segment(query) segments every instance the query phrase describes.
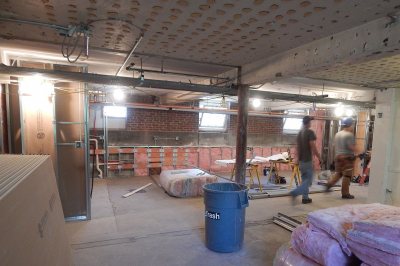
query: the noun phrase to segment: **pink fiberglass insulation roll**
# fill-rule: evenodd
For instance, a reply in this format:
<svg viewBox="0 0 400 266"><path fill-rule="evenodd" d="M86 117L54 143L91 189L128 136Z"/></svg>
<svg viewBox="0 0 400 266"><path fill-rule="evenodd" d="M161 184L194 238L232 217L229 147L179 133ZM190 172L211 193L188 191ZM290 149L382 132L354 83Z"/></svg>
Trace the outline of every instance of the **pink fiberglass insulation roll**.
<svg viewBox="0 0 400 266"><path fill-rule="evenodd" d="M374 219L370 216L368 220L362 221L358 221L354 223L354 229L358 231L368 232L372 235L377 236L393 241L400 243L400 208L395 208L398 210L393 210L393 213L389 214L379 217L374 217Z"/></svg>
<svg viewBox="0 0 400 266"><path fill-rule="evenodd" d="M221 160L222 158L222 149L220 148L210 148L211 159L209 160L211 161L210 170L212 172L221 172L222 168L220 165L215 164L216 159L217 160Z"/></svg>
<svg viewBox="0 0 400 266"><path fill-rule="evenodd" d="M369 247L378 249L391 254L395 255L400 256L400 238L396 241L388 240L387 238L383 237L379 237L374 234L369 233L355 230L349 230L347 234L347 239L349 239L353 241L354 242L365 245Z"/></svg>
<svg viewBox="0 0 400 266"><path fill-rule="evenodd" d="M188 154L188 165L189 163L188 167L198 167L198 160L199 154L196 152L191 152L189 153Z"/></svg>
<svg viewBox="0 0 400 266"><path fill-rule="evenodd" d="M272 155L271 152L271 148L269 147L263 147L262 150L262 157L268 157Z"/></svg>
<svg viewBox="0 0 400 266"><path fill-rule="evenodd" d="M273 266L318 266L318 264L313 262L313 261L304 256L303 256L297 252L287 244L285 244L279 248L276 254L274 259Z"/></svg>
<svg viewBox="0 0 400 266"><path fill-rule="evenodd" d="M203 195L203 185L211 183L217 182L217 177L206 173L198 169L183 169L181 170L170 170L162 171L160 175L160 183L161 185L169 195L177 197L194 197L198 196Z"/></svg>
<svg viewBox="0 0 400 266"><path fill-rule="evenodd" d="M400 256L395 255L373 248L367 246L353 241L349 239L347 241L350 248L355 255L361 260L372 266L399 266L400 264Z"/></svg>
<svg viewBox="0 0 400 266"><path fill-rule="evenodd" d="M253 153L254 157L257 156L262 156L262 153L263 151L261 147L254 147L253 149Z"/></svg>
<svg viewBox="0 0 400 266"><path fill-rule="evenodd" d="M135 169L134 170L134 175L137 176L149 176L149 173L148 168L137 168Z"/></svg>
<svg viewBox="0 0 400 266"><path fill-rule="evenodd" d="M345 254L343 252L339 243L323 231L315 228L311 229L308 225L302 225L295 229L292 234L291 241L293 248L299 253L307 257L320 264L327 266L346 266L349 262L349 257Z"/></svg>
<svg viewBox="0 0 400 266"><path fill-rule="evenodd" d="M202 147L200 148L199 149L199 168L209 171L211 166L211 159L210 152L210 148L206 147Z"/></svg>
<svg viewBox="0 0 400 266"><path fill-rule="evenodd" d="M230 147L223 147L222 149L222 153L221 158L225 160L227 159L231 159L235 157L234 152L234 150ZM233 167L232 163L230 166L229 164L225 166L221 166L221 172L231 172Z"/></svg>
<svg viewBox="0 0 400 266"><path fill-rule="evenodd" d="M351 252L347 245L345 237L348 230L352 229L354 222L357 222L367 220L373 217L382 217L389 213L391 213L400 209L396 207L377 203L372 204L361 204L347 205L331 208L318 210L308 214L308 221L314 226L328 233L332 237L337 240L346 254L350 256Z"/></svg>

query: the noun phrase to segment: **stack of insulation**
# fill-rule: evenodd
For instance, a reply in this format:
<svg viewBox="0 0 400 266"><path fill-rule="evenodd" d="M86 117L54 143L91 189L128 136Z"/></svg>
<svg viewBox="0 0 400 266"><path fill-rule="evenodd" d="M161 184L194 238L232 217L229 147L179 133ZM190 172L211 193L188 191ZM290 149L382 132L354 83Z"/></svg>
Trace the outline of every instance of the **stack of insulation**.
<svg viewBox="0 0 400 266"><path fill-rule="evenodd" d="M297 257L296 261L311 260L320 265L353 265L354 261L353 253L366 265L372 266L379 265L400 265L400 208L381 204L357 204L325 209L312 212L308 215L308 223L300 226L293 231L291 241L292 248L286 247L285 254L289 252L294 252L304 258ZM297 265L282 257L283 252L280 249L273 265Z"/></svg>
<svg viewBox="0 0 400 266"><path fill-rule="evenodd" d="M211 175L201 170L197 169L182 169L180 170L163 170L160 175L160 183L161 185L169 195L177 197L194 197L203 195L203 187L205 184L214 183L218 181L217 176Z"/></svg>
<svg viewBox="0 0 400 266"><path fill-rule="evenodd" d="M399 213L395 213L391 214L388 214L376 220L372 219L355 222L353 225L353 229L348 231L347 236L347 242L352 252L359 258L370 265L400 265L400 220Z"/></svg>

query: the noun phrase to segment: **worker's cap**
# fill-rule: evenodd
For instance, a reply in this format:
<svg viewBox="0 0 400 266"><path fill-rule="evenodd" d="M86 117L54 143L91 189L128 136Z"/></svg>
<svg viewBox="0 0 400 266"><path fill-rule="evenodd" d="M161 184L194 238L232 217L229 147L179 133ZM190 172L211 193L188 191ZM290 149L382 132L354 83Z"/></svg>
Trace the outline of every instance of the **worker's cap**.
<svg viewBox="0 0 400 266"><path fill-rule="evenodd" d="M345 117L347 118L343 118L341 122L341 125L344 127L348 127L352 126L354 121L353 120L351 117Z"/></svg>
<svg viewBox="0 0 400 266"><path fill-rule="evenodd" d="M305 116L303 119L303 125L308 125L306 124L310 123L310 121L314 120L314 118L309 116Z"/></svg>

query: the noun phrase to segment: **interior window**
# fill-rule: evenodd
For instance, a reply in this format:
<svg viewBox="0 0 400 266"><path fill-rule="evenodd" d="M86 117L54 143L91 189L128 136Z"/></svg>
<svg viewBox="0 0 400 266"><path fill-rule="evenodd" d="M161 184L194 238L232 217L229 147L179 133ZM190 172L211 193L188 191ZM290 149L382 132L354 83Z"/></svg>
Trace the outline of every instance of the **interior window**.
<svg viewBox="0 0 400 266"><path fill-rule="evenodd" d="M203 131L225 131L227 126L227 115L225 114L211 113L199 113L199 129ZM199 105L200 108L203 108L217 110L226 110L227 108L228 107L221 106L221 101L216 100L214 101L201 101Z"/></svg>
<svg viewBox="0 0 400 266"><path fill-rule="evenodd" d="M300 118L285 118L283 122L283 133L286 134L297 134L300 130L302 126L302 119ZM286 113L289 115L306 115L305 111L301 110L290 110Z"/></svg>

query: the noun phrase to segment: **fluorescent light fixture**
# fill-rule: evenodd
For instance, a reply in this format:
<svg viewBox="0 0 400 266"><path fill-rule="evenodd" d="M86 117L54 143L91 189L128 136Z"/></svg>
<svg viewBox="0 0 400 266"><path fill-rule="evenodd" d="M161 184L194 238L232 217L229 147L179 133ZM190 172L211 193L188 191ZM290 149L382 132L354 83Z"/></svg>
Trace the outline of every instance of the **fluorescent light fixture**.
<svg viewBox="0 0 400 266"><path fill-rule="evenodd" d="M261 103L261 100L259 99L253 99L252 104L254 105L252 106L256 108L260 107Z"/></svg>
<svg viewBox="0 0 400 266"><path fill-rule="evenodd" d="M352 117L354 113L355 112L351 109L347 109L345 112L346 116L348 117Z"/></svg>
<svg viewBox="0 0 400 266"><path fill-rule="evenodd" d="M127 117L127 107L123 106L104 106L103 111L103 115L108 117L125 118Z"/></svg>
<svg viewBox="0 0 400 266"><path fill-rule="evenodd" d="M113 92L113 97L115 101L122 101L125 97L125 96L124 92L120 89L115 89Z"/></svg>

